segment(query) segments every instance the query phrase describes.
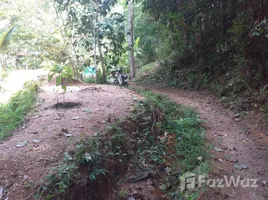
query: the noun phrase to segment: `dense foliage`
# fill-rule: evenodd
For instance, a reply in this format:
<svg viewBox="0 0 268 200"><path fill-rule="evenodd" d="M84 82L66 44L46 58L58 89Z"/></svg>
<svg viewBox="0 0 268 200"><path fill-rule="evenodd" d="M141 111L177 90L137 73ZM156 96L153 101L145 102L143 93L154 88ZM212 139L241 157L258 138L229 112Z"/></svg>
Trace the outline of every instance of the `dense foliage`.
<svg viewBox="0 0 268 200"><path fill-rule="evenodd" d="M164 68L156 72L159 74L152 80L160 80L163 72L169 77L164 80L172 85L185 85L197 88L202 86L211 87L217 90L222 97L230 93L236 94L253 89L265 91L268 78L268 0L262 0L253 1L245 0L240 1L200 0L193 1L179 0L170 1L152 0L145 0L143 1L137 1L142 3L144 14L136 21L143 23L147 22L141 19L147 15L146 20L150 20L151 24L144 29L137 23L140 33L136 31L136 37L147 35L145 40L157 41L158 47L148 49L148 45L153 45L153 43L147 42L142 46L145 54L151 57L155 56L157 60L162 60L160 66ZM155 31L146 31L150 28Z"/></svg>
<svg viewBox="0 0 268 200"><path fill-rule="evenodd" d="M60 21L57 17L52 3L48 0L22 0L18 1L10 0L0 0L0 71L2 70L6 71L18 69L34 69L42 67L47 67L53 61L58 61L58 56L61 51L67 47L66 43L63 42L59 27L58 26Z"/></svg>

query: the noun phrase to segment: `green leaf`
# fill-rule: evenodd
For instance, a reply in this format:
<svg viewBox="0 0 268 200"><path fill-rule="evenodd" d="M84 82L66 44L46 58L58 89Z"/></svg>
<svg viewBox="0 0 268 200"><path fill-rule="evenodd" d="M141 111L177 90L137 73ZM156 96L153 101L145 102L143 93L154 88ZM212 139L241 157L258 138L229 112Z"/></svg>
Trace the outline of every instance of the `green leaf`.
<svg viewBox="0 0 268 200"><path fill-rule="evenodd" d="M63 89L65 93L67 89L67 86L66 85L62 85L62 89Z"/></svg>
<svg viewBox="0 0 268 200"><path fill-rule="evenodd" d="M56 79L56 86L58 86L62 85L62 76L57 76Z"/></svg>
<svg viewBox="0 0 268 200"><path fill-rule="evenodd" d="M10 40L11 36L15 30L18 25L14 25L16 26L11 27L9 30L5 32L1 35L0 36L0 49Z"/></svg>
<svg viewBox="0 0 268 200"><path fill-rule="evenodd" d="M214 147L212 148L218 152L224 152L224 150L220 148L216 147Z"/></svg>
<svg viewBox="0 0 268 200"><path fill-rule="evenodd" d="M87 162L92 161L93 161L92 157L89 153L85 153L83 157L84 157L84 158Z"/></svg>
<svg viewBox="0 0 268 200"><path fill-rule="evenodd" d="M72 156L67 153L66 151L64 154L64 161L72 161L73 160Z"/></svg>

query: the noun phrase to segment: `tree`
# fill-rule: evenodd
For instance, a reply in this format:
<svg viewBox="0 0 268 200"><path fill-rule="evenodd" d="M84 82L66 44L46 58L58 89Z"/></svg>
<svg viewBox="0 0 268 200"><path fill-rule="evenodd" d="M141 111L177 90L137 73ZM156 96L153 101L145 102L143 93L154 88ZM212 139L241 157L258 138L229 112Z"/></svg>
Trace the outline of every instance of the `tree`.
<svg viewBox="0 0 268 200"><path fill-rule="evenodd" d="M63 1L59 0L55 0L58 4L59 11L67 16L66 27L72 30L72 37L75 38L74 45L80 48L86 49L80 55L79 52L77 56L84 57L86 53L93 55L94 59L94 63L97 63L97 58L100 64L101 62L102 74L102 78L105 83L106 73L107 64L113 64L115 68L119 61L118 57L123 49L124 37L122 37L124 30L123 22L124 18L118 14L114 13L111 13L111 7L116 4L116 0L107 0L103 1L99 0L93 0L85 1L71 0ZM108 52L109 56L105 56ZM105 52L105 55L102 53Z"/></svg>
<svg viewBox="0 0 268 200"><path fill-rule="evenodd" d="M128 2L128 6L129 22L129 29L128 33L129 41L129 56L130 72L130 78L133 79L135 78L136 71L134 55L134 47L133 24L133 7L132 0L129 0Z"/></svg>

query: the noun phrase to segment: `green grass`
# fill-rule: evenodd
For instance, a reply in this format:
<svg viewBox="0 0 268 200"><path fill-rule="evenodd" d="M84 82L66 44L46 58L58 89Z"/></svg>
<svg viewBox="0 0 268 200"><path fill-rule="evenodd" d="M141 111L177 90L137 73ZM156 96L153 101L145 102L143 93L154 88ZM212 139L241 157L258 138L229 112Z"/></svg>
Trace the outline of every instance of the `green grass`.
<svg viewBox="0 0 268 200"><path fill-rule="evenodd" d="M196 112L192 109L176 103L164 96L148 91L141 90L137 91L148 99L147 100L156 105L164 113L166 120L164 127L165 131L170 133L174 133L177 135L176 140L177 138L176 155L184 158L179 161L182 172L185 172L196 169L202 162L197 159L201 157L203 161L208 159L208 154L205 145L205 131L201 124L202 122L199 118Z"/></svg>
<svg viewBox="0 0 268 200"><path fill-rule="evenodd" d="M157 64L157 62L153 62L151 63L150 63L141 67L138 71L138 75L140 73L145 73L149 72L155 68Z"/></svg>
<svg viewBox="0 0 268 200"><path fill-rule="evenodd" d="M171 158L175 161L170 165L171 171L164 181L163 180L164 185L172 185L176 187L169 188L167 192L171 199L187 199L191 200L193 199L197 199L200 192L204 191L204 188L197 188L191 191L180 191L180 179L185 173L189 172L194 173L197 175L207 176L210 170L208 161L209 159L209 155L208 150L205 143L205 130L201 124L202 122L199 118L197 113L191 108L180 105L172 101L167 97L162 95L156 94L150 91L141 90L137 90L140 94L144 96L151 104L155 104L164 114L165 118L165 122L163 125L165 133L175 134L176 146L172 153Z"/></svg>
<svg viewBox="0 0 268 200"><path fill-rule="evenodd" d="M36 83L33 82L29 82L25 84L24 88L20 91L13 95L7 104L0 104L0 140L2 140L10 135L11 131L12 131L22 124L26 115L36 100L37 92L38 87Z"/></svg>

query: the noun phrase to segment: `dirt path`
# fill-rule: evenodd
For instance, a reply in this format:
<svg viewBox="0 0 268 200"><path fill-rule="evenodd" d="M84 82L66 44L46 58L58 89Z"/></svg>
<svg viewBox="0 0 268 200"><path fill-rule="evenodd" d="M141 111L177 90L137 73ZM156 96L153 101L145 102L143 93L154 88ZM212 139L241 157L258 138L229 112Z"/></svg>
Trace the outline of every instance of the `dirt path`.
<svg viewBox="0 0 268 200"><path fill-rule="evenodd" d="M66 109L56 109L52 107L57 101L55 93L53 91L53 85L44 85L41 89L38 102L32 113L28 116L27 121L22 127L15 131L11 137L2 143L0 143L0 200L2 200L1 195L3 195L1 190L3 187L7 188L7 194L4 194L10 200L22 200L33 199L34 187L50 172L52 168L58 165L63 159L63 153L72 149L75 147L76 142L89 135L91 135L104 128L109 123L120 117L125 116L129 113L133 103L134 92L126 89L114 86L98 85L91 86L77 83L74 87L69 88L72 92L67 93L65 99L71 102L80 103L81 105L77 107ZM19 143L27 141L27 145L22 147L16 147Z"/></svg>
<svg viewBox="0 0 268 200"><path fill-rule="evenodd" d="M27 81L37 81L44 77L46 78L46 77L48 73L47 71L40 69L38 70L19 70L10 72L6 78L2 81L0 81L0 103L6 103L12 95L22 89L24 85Z"/></svg>
<svg viewBox="0 0 268 200"><path fill-rule="evenodd" d="M207 132L207 143L212 145L217 148L211 150L212 152L211 166L212 170L211 178L223 179L225 174L227 177L234 176L237 178L239 176L246 181L246 179L257 179L258 188L247 188L237 187L212 188L202 195L199 199L206 200L210 199L213 200L225 199L240 200L261 200L268 199L268 130L267 121L262 120L262 117L253 112L249 112L243 119L237 118L238 116L229 109L224 108L224 105L216 98L205 93L187 91L170 88L161 88L153 86L146 86L146 88L158 93L166 94L173 100L178 103L196 108L199 113L201 118L205 121L205 125ZM238 170L233 166L237 162L241 163L240 167L247 167L247 169ZM252 185L252 181L250 181L250 185Z"/></svg>

